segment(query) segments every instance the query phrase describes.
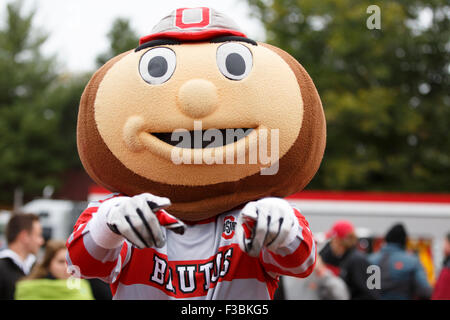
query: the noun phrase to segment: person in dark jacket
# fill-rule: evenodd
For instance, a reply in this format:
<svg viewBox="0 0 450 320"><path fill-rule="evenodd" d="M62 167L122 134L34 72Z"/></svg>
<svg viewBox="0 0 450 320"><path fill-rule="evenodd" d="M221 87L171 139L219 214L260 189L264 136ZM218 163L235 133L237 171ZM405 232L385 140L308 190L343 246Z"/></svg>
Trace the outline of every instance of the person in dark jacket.
<svg viewBox="0 0 450 320"><path fill-rule="evenodd" d="M439 275L437 282L436 282L432 296L432 300L450 300L450 233L448 233L445 240L444 245L444 257L445 255L443 267Z"/></svg>
<svg viewBox="0 0 450 320"><path fill-rule="evenodd" d="M0 300L12 300L14 297L16 282L21 278L28 275L36 259L35 256L44 242L42 234L42 228L38 216L31 214L16 213L12 215L6 228L6 239L8 244L8 248L0 251Z"/></svg>
<svg viewBox="0 0 450 320"><path fill-rule="evenodd" d="M378 292L369 288L367 282L369 274L367 269L370 265L364 253L357 249L356 245L358 241L354 227L350 221L341 220L336 222L327 234L327 236L330 240L320 253L323 261L327 266L344 280L350 292L350 300L375 300L379 298Z"/></svg>
<svg viewBox="0 0 450 320"><path fill-rule="evenodd" d="M395 224L387 233L385 237L386 244L377 252L370 255L369 260L371 263L380 267L381 275L381 283L380 294L382 299L396 300L429 299L433 290L427 280L425 272L417 256L406 251L407 233L402 224Z"/></svg>
<svg viewBox="0 0 450 320"><path fill-rule="evenodd" d="M91 279L87 279L90 284L92 291L95 300L112 300L112 293L109 285L105 282L99 279L93 278Z"/></svg>

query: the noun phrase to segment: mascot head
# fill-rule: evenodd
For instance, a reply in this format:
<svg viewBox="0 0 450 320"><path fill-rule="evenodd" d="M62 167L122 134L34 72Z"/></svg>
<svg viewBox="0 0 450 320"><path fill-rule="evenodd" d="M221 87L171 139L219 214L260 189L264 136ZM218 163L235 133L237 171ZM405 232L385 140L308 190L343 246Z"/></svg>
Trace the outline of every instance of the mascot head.
<svg viewBox="0 0 450 320"><path fill-rule="evenodd" d="M167 210L182 220L193 221L205 219L239 206L249 201L268 196L285 197L304 188L314 176L321 162L325 146L325 120L320 98L311 79L303 67L286 52L273 46L248 39L226 16L210 8L184 8L175 10L154 27L151 34L142 38L137 49L122 54L110 60L95 73L85 89L80 103L77 133L79 155L88 174L100 185L112 191L132 196L143 193L149 193L170 198L172 205Z"/></svg>

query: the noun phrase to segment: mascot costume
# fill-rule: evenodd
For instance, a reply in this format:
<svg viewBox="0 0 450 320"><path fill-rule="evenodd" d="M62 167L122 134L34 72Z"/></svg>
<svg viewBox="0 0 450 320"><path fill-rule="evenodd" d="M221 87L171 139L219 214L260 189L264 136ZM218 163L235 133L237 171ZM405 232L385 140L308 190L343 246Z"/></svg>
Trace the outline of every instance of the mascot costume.
<svg viewBox="0 0 450 320"><path fill-rule="evenodd" d="M283 198L304 188L314 176L321 162L325 146L325 117L317 90L304 68L291 56L279 48L247 38L229 18L209 7L177 9L158 23L150 34L141 38L137 48L113 58L96 72L86 87L80 102L77 133L79 155L86 170L95 182L114 193L104 200L90 204L79 218L67 243L68 250L67 263L84 278L99 278L110 284L114 299L272 299L281 275L307 277L315 266L316 249L312 234L304 217Z"/></svg>

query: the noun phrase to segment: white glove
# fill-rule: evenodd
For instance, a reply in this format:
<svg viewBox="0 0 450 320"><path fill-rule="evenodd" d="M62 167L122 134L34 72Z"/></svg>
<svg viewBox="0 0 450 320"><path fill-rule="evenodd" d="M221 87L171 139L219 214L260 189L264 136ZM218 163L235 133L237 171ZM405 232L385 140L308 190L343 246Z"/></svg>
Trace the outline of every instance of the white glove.
<svg viewBox="0 0 450 320"><path fill-rule="evenodd" d="M241 250L254 257L258 256L263 247L267 247L271 251L275 251L279 248L288 246L296 237L298 230L298 221L293 209L286 200L279 198L265 198L260 200L251 202L245 205L240 214L238 219L238 223L236 227L236 233Z"/></svg>
<svg viewBox="0 0 450 320"><path fill-rule="evenodd" d="M159 248L163 247L166 241L164 234L162 230L160 221L164 221L164 226L174 229L174 231L180 233L184 232L184 224L177 219L161 209L170 206L171 202L168 198L154 196L148 193L144 193L133 197L119 197L106 201L101 205L98 211L106 215L106 223L110 230L117 234L122 236L139 248L143 248L155 246Z"/></svg>

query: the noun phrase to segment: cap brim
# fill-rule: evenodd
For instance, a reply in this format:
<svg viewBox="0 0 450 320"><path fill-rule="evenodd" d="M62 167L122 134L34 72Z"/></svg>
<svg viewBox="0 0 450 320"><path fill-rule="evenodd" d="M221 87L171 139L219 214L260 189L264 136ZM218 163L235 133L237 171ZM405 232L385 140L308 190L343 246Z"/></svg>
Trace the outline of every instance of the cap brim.
<svg viewBox="0 0 450 320"><path fill-rule="evenodd" d="M168 32L164 32L152 34L145 36L140 39L139 45L141 45L152 40L161 39L173 39L185 41L199 41L211 39L220 36L224 36L228 35L233 36L248 37L243 33L235 30L225 29L209 29L207 30L187 32L186 31L180 32L172 31Z"/></svg>

